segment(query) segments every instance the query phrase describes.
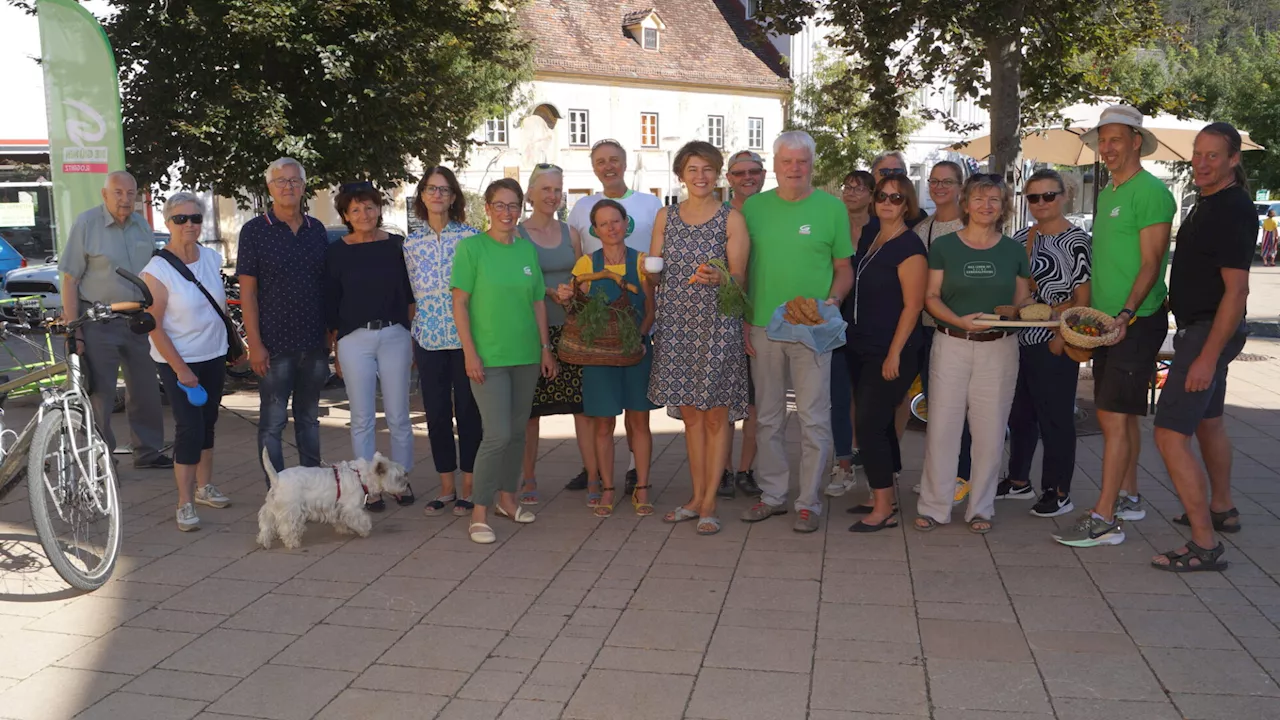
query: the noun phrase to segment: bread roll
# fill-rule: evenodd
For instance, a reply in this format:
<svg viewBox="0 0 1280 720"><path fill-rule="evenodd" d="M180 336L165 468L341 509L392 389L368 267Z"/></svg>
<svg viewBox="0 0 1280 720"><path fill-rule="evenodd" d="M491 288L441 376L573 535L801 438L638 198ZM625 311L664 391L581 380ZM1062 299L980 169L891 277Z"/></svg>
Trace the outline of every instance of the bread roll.
<svg viewBox="0 0 1280 720"><path fill-rule="evenodd" d="M1046 321L1050 319L1052 315L1052 309L1049 305L1041 303L1037 303L1023 307L1020 311L1019 317L1023 320L1030 321Z"/></svg>

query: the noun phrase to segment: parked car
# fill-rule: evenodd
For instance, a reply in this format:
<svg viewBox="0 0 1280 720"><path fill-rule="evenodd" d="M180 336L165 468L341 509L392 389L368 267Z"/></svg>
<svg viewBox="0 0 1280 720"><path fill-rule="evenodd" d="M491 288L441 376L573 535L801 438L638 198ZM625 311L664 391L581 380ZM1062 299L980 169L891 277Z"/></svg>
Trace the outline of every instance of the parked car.
<svg viewBox="0 0 1280 720"><path fill-rule="evenodd" d="M59 271L56 263L46 263L19 268L9 271L0 284L0 298L31 298L18 304L6 303L0 306L0 315L7 322L26 322L34 325L39 323L38 310L42 307L46 309L61 308Z"/></svg>

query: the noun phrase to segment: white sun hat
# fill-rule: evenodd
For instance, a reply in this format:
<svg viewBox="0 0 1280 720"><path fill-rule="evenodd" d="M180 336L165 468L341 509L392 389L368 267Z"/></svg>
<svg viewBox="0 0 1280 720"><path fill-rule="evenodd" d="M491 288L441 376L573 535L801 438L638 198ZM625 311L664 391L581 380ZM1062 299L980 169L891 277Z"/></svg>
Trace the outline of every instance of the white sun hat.
<svg viewBox="0 0 1280 720"><path fill-rule="evenodd" d="M1144 157L1152 154L1158 149L1159 143L1155 135L1149 130L1143 127L1143 114L1136 108L1126 105L1112 105L1103 111L1096 126L1081 136L1081 141L1096 152L1097 148L1097 134L1100 127L1110 124L1119 124L1128 126L1136 130L1143 138L1139 154Z"/></svg>

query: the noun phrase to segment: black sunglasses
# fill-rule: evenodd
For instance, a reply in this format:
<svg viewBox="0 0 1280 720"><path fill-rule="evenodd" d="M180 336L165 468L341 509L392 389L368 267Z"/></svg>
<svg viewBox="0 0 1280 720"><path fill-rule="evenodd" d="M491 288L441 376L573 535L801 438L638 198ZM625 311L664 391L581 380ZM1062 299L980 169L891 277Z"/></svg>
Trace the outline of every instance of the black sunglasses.
<svg viewBox="0 0 1280 720"><path fill-rule="evenodd" d="M883 192L877 192L874 199L876 203L882 203L887 201L896 206L902 205L905 201L905 196L899 193L894 193L890 194Z"/></svg>
<svg viewBox="0 0 1280 720"><path fill-rule="evenodd" d="M198 225L202 224L203 220L203 215L199 213L193 214L180 214L171 216L169 219L173 224L179 226L187 224L189 222Z"/></svg>
<svg viewBox="0 0 1280 720"><path fill-rule="evenodd" d="M1038 204L1042 201L1046 203L1052 202L1062 193L1058 191L1051 192L1028 194L1026 195L1027 201L1031 204Z"/></svg>
<svg viewBox="0 0 1280 720"><path fill-rule="evenodd" d="M905 169L899 168L881 168L876 172L883 178L900 175L906 175L907 173Z"/></svg>
<svg viewBox="0 0 1280 720"><path fill-rule="evenodd" d="M971 176L970 180L985 179L996 184L1003 185L1005 181L1004 177L1002 175L994 173L988 173L984 174L980 173Z"/></svg>
<svg viewBox="0 0 1280 720"><path fill-rule="evenodd" d="M360 181L358 182L353 182L340 185L339 190L342 193L348 193L369 190L373 190L374 188L373 184L369 181Z"/></svg>
<svg viewBox="0 0 1280 720"><path fill-rule="evenodd" d="M563 170L559 166L549 163L539 163L535 165L536 169L541 171L554 170L559 171Z"/></svg>

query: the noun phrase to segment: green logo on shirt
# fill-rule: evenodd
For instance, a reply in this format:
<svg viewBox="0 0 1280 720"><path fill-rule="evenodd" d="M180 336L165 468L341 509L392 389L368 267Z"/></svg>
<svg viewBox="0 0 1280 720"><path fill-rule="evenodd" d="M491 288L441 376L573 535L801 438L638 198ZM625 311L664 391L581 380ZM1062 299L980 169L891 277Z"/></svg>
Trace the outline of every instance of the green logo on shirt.
<svg viewBox="0 0 1280 720"><path fill-rule="evenodd" d="M627 221L627 229L624 240L634 232L635 228L635 222L634 217L628 216ZM599 239L594 226L590 226L589 233L592 237Z"/></svg>
<svg viewBox="0 0 1280 720"><path fill-rule="evenodd" d="M971 261L966 263L964 267L964 276L968 278L977 278L981 279L994 277L996 273L996 269L994 263L983 260L981 261Z"/></svg>

